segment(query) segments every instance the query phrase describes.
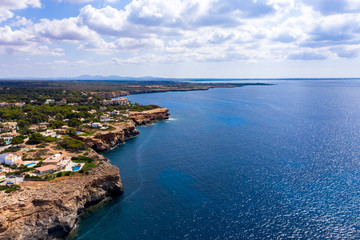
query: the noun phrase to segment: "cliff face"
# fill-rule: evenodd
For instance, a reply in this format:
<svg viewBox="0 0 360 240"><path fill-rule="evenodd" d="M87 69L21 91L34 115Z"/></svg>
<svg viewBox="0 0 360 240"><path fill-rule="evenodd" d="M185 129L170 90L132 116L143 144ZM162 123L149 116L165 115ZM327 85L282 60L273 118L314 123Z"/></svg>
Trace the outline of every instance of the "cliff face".
<svg viewBox="0 0 360 240"><path fill-rule="evenodd" d="M124 144L127 139L135 137L140 133L135 127L135 125L141 125L150 124L157 121L168 119L170 114L168 112L169 110L165 108L157 108L152 110L140 112L129 112L129 117L133 120L125 123L119 123L114 125L115 129L111 131L105 131L97 133L93 136L89 137L79 137L79 139L86 143L88 147L92 148L98 152L111 150L120 144Z"/></svg>
<svg viewBox="0 0 360 240"><path fill-rule="evenodd" d="M136 125L143 125L150 124L154 122L164 120L169 118L170 114L168 112L170 111L166 108L157 108L152 110L140 112L129 112L129 117L133 120Z"/></svg>
<svg viewBox="0 0 360 240"><path fill-rule="evenodd" d="M134 124L133 122L129 122L127 123L123 123L116 125L115 126L116 129L111 131L106 131L93 135L95 136L87 137L81 137L81 140L86 143L88 147L92 148L96 151L107 151L112 149L120 144L125 143L126 140L133 137L137 136L140 132L136 129Z"/></svg>
<svg viewBox="0 0 360 240"><path fill-rule="evenodd" d="M103 161L100 165L92 170L89 175L83 175L79 174L68 177L64 177L53 180L49 182L25 182L21 184L23 190L13 193L11 197L1 191L0 195L0 239L30 240L63 238L70 233L76 223L79 213L89 206L97 203L112 195L121 193L123 189L118 168L108 163Z"/></svg>

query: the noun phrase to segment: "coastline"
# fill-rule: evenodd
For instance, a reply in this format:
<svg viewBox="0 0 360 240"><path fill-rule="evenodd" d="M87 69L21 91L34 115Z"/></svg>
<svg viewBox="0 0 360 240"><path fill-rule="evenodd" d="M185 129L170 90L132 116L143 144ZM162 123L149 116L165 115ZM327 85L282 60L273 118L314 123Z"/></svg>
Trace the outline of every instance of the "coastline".
<svg viewBox="0 0 360 240"><path fill-rule="evenodd" d="M0 206L0 238L11 239L54 239L63 238L69 235L76 227L80 214L84 212L88 207L95 205L112 196L121 194L124 190L121 180L118 168L110 163L108 159L98 153L104 151L109 151L124 143L128 139L138 136L140 133L136 128L136 126L151 124L158 121L169 119L168 109L164 108L161 108L152 110L140 112L132 112L128 115L131 121L118 128L113 131L106 132L93 138L82 139L90 148L94 149L92 157L96 158L100 163L98 167L91 171L89 175L85 176L63 177L51 182L34 183L35 187L30 188L24 183L24 189L11 195L2 194L13 201L3 202ZM78 185L80 178L85 181L77 191L66 188L72 185ZM78 179L72 184L68 184L74 179ZM54 188L58 191L49 191ZM207 89L196 89L199 90L209 90ZM69 201L76 199L76 202ZM106 171L101 171L104 169L109 169ZM77 195L73 195L76 191Z"/></svg>
<svg viewBox="0 0 360 240"><path fill-rule="evenodd" d="M141 112L134 112L135 120L140 117L142 122L137 124L132 120L119 126L114 130L92 138L81 139L92 149L90 156L98 162L98 166L90 171L88 175L74 174L73 176L63 177L51 181L41 182L26 181L21 184L22 189L10 195L4 193L0 193L1 202L0 203L0 239L62 239L69 235L75 229L80 215L89 207L99 204L112 196L121 195L124 189L121 180L119 170L116 166L112 165L108 159L97 152L109 151L124 143L129 139L137 136L141 133L134 127L141 125L151 124L156 121L164 120L169 118L168 109L164 108Z"/></svg>
<svg viewBox="0 0 360 240"><path fill-rule="evenodd" d="M153 85L145 86L141 89L133 89L125 91L123 90L114 91L98 92L92 92L92 94L103 97L114 98L122 97L131 95L144 94L152 93L175 92L198 91L204 91L215 88L232 88L250 86L270 86L275 84L263 83L206 83L208 84L203 83L199 84L195 83L189 83L190 86L167 86L159 85L151 86Z"/></svg>
<svg viewBox="0 0 360 240"><path fill-rule="evenodd" d="M141 133L136 129L136 126L147 125L154 123L154 122L169 119L169 109L165 108L156 108L156 109L140 112L129 112L129 117L131 121L114 125L116 129L106 132L98 133L93 136L89 137L79 137L77 138L87 144L87 146L93 149L98 152L102 152L109 151L126 142L126 140L136 137Z"/></svg>

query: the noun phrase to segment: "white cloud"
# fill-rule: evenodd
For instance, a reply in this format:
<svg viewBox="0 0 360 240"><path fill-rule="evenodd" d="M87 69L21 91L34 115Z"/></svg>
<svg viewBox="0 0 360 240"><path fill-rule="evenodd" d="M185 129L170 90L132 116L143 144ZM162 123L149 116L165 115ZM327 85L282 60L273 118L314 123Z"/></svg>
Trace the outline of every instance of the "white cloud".
<svg viewBox="0 0 360 240"><path fill-rule="evenodd" d="M124 11L118 10L109 6L101 9L97 9L91 6L92 5L87 5L81 9L79 17L81 23L87 26L97 32L101 34L110 35L116 35L120 33L124 28L127 23L126 20L126 14Z"/></svg>
<svg viewBox="0 0 360 240"><path fill-rule="evenodd" d="M124 59L118 58L115 57L111 60L113 64L140 64L152 62L161 62L161 57L158 56L154 54L145 54L141 56L137 56L129 58Z"/></svg>
<svg viewBox="0 0 360 240"><path fill-rule="evenodd" d="M127 57L117 59L117 63L173 62L210 61L256 61L260 59L272 59L276 61L286 59L302 59L349 58L359 56L350 52L360 45L360 17L354 11L360 7L360 0L350 1L339 1L342 7L337 14L333 14L334 7L324 6L324 0L303 0L299 1L291 0L245 0L241 1L223 0L174 0L170 1L156 0L133 0L123 9L119 9L109 6L98 8L92 5L87 5L79 9L79 15L62 19L43 19L32 22L25 18L18 17L7 28L3 27L0 41L0 45L7 46L20 46L31 45L40 50L31 52L42 54L46 51L57 53L63 52L50 49L51 47L64 41L74 45L78 51L89 51L99 54L115 55L115 53L124 52ZM4 21L14 16L10 9L29 7L38 7L42 4L36 0L29 1L22 0L16 3L8 0L0 3L8 8L0 16L0 21ZM92 2L91 0L58 0L63 2L80 3ZM40 51L43 45L49 47Z"/></svg>
<svg viewBox="0 0 360 240"><path fill-rule="evenodd" d="M8 25L4 27L0 27L0 54L7 55L19 55L23 54L28 55L41 55L60 56L64 55L63 50L59 48L52 49L47 46L48 45L40 44L34 39L36 39L35 35L28 31L13 30Z"/></svg>
<svg viewBox="0 0 360 240"><path fill-rule="evenodd" d="M107 53L115 51L146 49L150 51L156 49L160 50L161 54L147 55L147 59L152 56L151 61L167 61L167 55L182 61L222 61L252 59L287 59L290 53L293 59L321 59L325 58L321 53L313 54L313 44L322 44L317 47L320 51L328 51L331 45L323 41L322 37L330 41L332 32L346 36L351 34L352 39L357 38L355 24L343 19L354 19L353 16L348 17L338 16L344 21L339 21L336 16L322 16L314 7L290 0L244 1L240 3L227 0L179 1L139 0L131 2L123 11L109 6L98 9L90 5L83 7L79 16L80 22L101 35L117 37L117 40L108 42L101 38L89 41L81 45L78 49ZM121 62L144 62L139 60L140 55ZM159 39L163 44L144 44L152 41L148 39ZM328 57L336 57L336 54L324 54ZM333 31L328 31L327 24Z"/></svg>
<svg viewBox="0 0 360 240"><path fill-rule="evenodd" d="M309 52L301 52L297 53L294 53L289 55L288 59L293 60L323 60L327 58L325 55L319 53Z"/></svg>
<svg viewBox="0 0 360 240"><path fill-rule="evenodd" d="M40 0L1 0L0 3L0 8L6 9L10 10L23 9L30 7L39 8L41 7L41 3Z"/></svg>
<svg viewBox="0 0 360 240"><path fill-rule="evenodd" d="M351 46L348 46L344 47L336 47L329 49L334 53L338 56L338 57L347 59L351 59L359 57L360 49L357 47Z"/></svg>
<svg viewBox="0 0 360 240"><path fill-rule="evenodd" d="M20 27L24 26L31 27L29 26L33 25L32 21L28 19L27 19L24 17L16 16L16 21L10 24L11 27Z"/></svg>
<svg viewBox="0 0 360 240"><path fill-rule="evenodd" d="M26 45L13 46L15 45L0 45L0 54L5 55L35 55L54 56L64 56L64 54L63 50L58 48L56 49L52 49L45 45L39 45L34 43L30 43Z"/></svg>
<svg viewBox="0 0 360 240"><path fill-rule="evenodd" d="M314 39L320 41L340 41L343 43L346 41L351 40L355 38L359 39L360 26L357 24L360 20L360 16L357 14L349 14L345 15L337 15L325 17L320 20L312 33Z"/></svg>
<svg viewBox="0 0 360 240"><path fill-rule="evenodd" d="M56 0L59 2L67 2L75 4L79 4L92 2L95 0Z"/></svg>
<svg viewBox="0 0 360 240"><path fill-rule="evenodd" d="M52 62L52 64L61 65L59 64L64 65L69 63L69 62L65 60L56 60Z"/></svg>
<svg viewBox="0 0 360 240"><path fill-rule="evenodd" d="M58 41L73 41L86 40L91 38L96 37L96 33L90 30L87 26L83 26L78 23L78 18L66 18L68 19L57 20L53 20L43 19L37 24L33 24L32 31L39 37L48 40L53 41L51 40Z"/></svg>
<svg viewBox="0 0 360 240"><path fill-rule="evenodd" d="M35 36L26 33L25 32L17 30L13 31L9 26L4 26L6 27L0 27L0 45L17 46L23 45L27 45L28 41Z"/></svg>
<svg viewBox="0 0 360 240"><path fill-rule="evenodd" d="M153 38L147 39L120 38L116 40L111 42L107 42L100 38L97 38L80 45L79 48L81 50L93 51L102 54L112 54L116 52L123 51L137 51L145 49L159 49L163 48L164 44L162 40L157 39Z"/></svg>
<svg viewBox="0 0 360 240"><path fill-rule="evenodd" d="M24 9L30 7L38 8L41 7L41 3L40 0L1 0L0 3L0 23L6 21L6 20L11 18L14 17L14 13L11 11L9 10L13 10Z"/></svg>
<svg viewBox="0 0 360 240"><path fill-rule="evenodd" d="M0 8L0 23L7 20L8 19L12 18L15 15L12 12L6 9L4 9Z"/></svg>
<svg viewBox="0 0 360 240"><path fill-rule="evenodd" d="M354 12L358 13L360 10L360 1L358 0L303 0L305 3L313 7L315 10L320 12L325 15L339 14L346 13L354 13Z"/></svg>

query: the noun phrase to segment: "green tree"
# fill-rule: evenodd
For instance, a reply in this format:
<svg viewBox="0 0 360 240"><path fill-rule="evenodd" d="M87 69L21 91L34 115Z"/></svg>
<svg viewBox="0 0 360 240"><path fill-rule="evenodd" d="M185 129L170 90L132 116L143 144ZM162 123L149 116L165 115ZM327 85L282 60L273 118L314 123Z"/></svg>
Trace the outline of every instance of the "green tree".
<svg viewBox="0 0 360 240"><path fill-rule="evenodd" d="M25 104L27 105L23 106L22 110L25 112L28 112L33 110L33 107L29 104Z"/></svg>
<svg viewBox="0 0 360 240"><path fill-rule="evenodd" d="M72 128L69 128L68 131L68 135L72 137L73 137L77 136L76 129Z"/></svg>
<svg viewBox="0 0 360 240"><path fill-rule="evenodd" d="M57 113L55 116L55 119L59 121L64 119L64 117L61 113Z"/></svg>
<svg viewBox="0 0 360 240"><path fill-rule="evenodd" d="M29 122L25 120L19 120L17 124L17 126L21 129L28 129L30 126L30 122Z"/></svg>
<svg viewBox="0 0 360 240"><path fill-rule="evenodd" d="M15 136L12 140L11 143L14 145L18 145L24 143L24 140L22 136L20 134L19 136Z"/></svg>
<svg viewBox="0 0 360 240"><path fill-rule="evenodd" d="M68 126L71 127L76 127L81 125L82 123L79 119L75 118L73 118L68 121Z"/></svg>
<svg viewBox="0 0 360 240"><path fill-rule="evenodd" d="M65 125L65 122L61 121L56 121L52 120L49 122L49 126L54 129L56 129L60 128Z"/></svg>
<svg viewBox="0 0 360 240"><path fill-rule="evenodd" d="M3 139L5 138L0 138L0 146L5 146L6 144L5 140Z"/></svg>
<svg viewBox="0 0 360 240"><path fill-rule="evenodd" d="M48 115L38 112L30 112L29 114L31 118L32 123L40 123L48 120L49 116L48 118Z"/></svg>
<svg viewBox="0 0 360 240"><path fill-rule="evenodd" d="M35 132L37 133L32 133L30 136L28 142L27 140L27 144L37 144L42 143L45 139L45 138L42 134Z"/></svg>
<svg viewBox="0 0 360 240"><path fill-rule="evenodd" d="M65 149L78 151L76 150L86 150L87 148L84 142L80 141L81 140L74 139L70 137L66 137L60 142L60 146L64 148Z"/></svg>

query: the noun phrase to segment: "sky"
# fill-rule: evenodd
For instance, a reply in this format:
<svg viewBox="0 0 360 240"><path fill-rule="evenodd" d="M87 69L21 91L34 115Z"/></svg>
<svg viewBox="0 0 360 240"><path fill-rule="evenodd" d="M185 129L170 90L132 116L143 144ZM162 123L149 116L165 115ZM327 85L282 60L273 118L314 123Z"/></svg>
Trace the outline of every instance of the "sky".
<svg viewBox="0 0 360 240"><path fill-rule="evenodd" d="M113 75L137 77L146 76L180 78L279 78L360 77L360 0L0 0L0 78L23 77L74 77L82 75Z"/></svg>

